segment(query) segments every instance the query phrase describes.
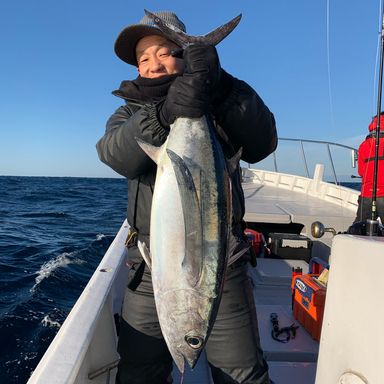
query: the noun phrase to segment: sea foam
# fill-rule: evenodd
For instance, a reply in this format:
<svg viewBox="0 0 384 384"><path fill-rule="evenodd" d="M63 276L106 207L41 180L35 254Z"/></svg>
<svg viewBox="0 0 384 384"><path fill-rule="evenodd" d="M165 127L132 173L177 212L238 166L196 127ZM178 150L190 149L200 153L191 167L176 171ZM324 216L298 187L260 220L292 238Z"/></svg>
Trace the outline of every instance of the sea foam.
<svg viewBox="0 0 384 384"><path fill-rule="evenodd" d="M44 327L49 327L60 328L61 326L62 325L58 322L53 320L48 316L50 315L47 315L42 319L41 323L42 323Z"/></svg>
<svg viewBox="0 0 384 384"><path fill-rule="evenodd" d="M51 275L53 271L54 271L58 268L69 264L73 261L70 256L74 254L74 252L70 253L64 252L53 259L43 264L38 272L36 277L34 286L30 290L31 292L35 290L36 288L41 282L43 280Z"/></svg>

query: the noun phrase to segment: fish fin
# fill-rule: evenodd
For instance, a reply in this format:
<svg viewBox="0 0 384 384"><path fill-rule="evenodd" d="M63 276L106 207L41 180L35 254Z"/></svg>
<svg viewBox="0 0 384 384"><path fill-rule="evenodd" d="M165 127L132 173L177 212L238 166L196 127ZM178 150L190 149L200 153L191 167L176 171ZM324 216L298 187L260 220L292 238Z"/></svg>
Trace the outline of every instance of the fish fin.
<svg viewBox="0 0 384 384"><path fill-rule="evenodd" d="M185 231L185 255L181 265L187 270L187 277L188 281L191 286L196 286L201 276L203 261L203 251L202 253L203 243L201 209L194 181L190 171L182 158L170 149L166 149L167 153L171 161L175 174L178 186L184 219Z"/></svg>
<svg viewBox="0 0 384 384"><path fill-rule="evenodd" d="M148 248L144 242L141 242L139 239L138 244L137 244L141 254L149 269L151 270L151 257L150 252Z"/></svg>
<svg viewBox="0 0 384 384"><path fill-rule="evenodd" d="M230 34L240 21L242 15L240 14L236 17L227 23L219 27L207 34L202 36L192 36L188 35L179 29L169 24L163 20L161 18L146 10L144 10L146 15L153 20L158 27L168 38L176 43L183 48L185 48L189 45L193 44L197 44L216 45L223 40L226 36Z"/></svg>
<svg viewBox="0 0 384 384"><path fill-rule="evenodd" d="M141 149L157 164L158 164L162 147L157 147L147 143L139 138L137 137L135 137L136 140Z"/></svg>
<svg viewBox="0 0 384 384"><path fill-rule="evenodd" d="M242 146L235 155L227 161L227 167L228 171L231 176L234 174L237 169L239 165L240 160L242 155Z"/></svg>
<svg viewBox="0 0 384 384"><path fill-rule="evenodd" d="M240 14L225 24L219 27L214 30L203 36L202 35L202 39L206 44L215 46L219 43L233 31L240 21L242 16L242 14Z"/></svg>
<svg viewBox="0 0 384 384"><path fill-rule="evenodd" d="M227 263L227 266L229 266L239 259L242 256L250 249L250 245L249 245L245 243L244 244L239 251L235 253L236 254L230 256Z"/></svg>

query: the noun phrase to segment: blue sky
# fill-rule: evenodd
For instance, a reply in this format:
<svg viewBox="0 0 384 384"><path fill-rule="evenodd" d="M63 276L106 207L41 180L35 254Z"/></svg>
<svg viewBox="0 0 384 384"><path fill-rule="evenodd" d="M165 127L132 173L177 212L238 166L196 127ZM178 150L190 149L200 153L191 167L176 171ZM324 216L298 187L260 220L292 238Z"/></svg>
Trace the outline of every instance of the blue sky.
<svg viewBox="0 0 384 384"><path fill-rule="evenodd" d="M115 177L115 173L98 160L95 144L104 132L106 119L123 103L110 92L117 88L122 80L136 77L136 69L119 60L114 54L113 47L116 36L124 26L135 23L142 17L144 8L151 10L174 10L185 23L189 34L205 34L240 13L244 15L237 29L217 47L223 68L253 86L275 114L279 136L336 141L356 147L365 135L371 116L376 113L377 78L375 74L379 25L380 0L329 0L329 68L327 64L327 0L258 0L228 1L218 0L185 2L140 0L136 1L69 0L58 2L43 0L11 0L0 4L0 133L0 175ZM330 73L332 108L330 106L328 69Z"/></svg>

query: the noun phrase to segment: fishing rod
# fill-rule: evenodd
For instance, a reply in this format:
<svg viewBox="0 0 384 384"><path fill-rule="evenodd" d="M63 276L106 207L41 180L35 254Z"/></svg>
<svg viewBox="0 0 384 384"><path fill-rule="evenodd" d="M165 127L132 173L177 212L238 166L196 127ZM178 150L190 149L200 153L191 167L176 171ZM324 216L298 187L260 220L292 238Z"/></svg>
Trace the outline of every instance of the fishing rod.
<svg viewBox="0 0 384 384"><path fill-rule="evenodd" d="M378 230L377 209L377 191L378 169L380 135L381 113L382 84L383 78L384 45L384 12L382 9L381 16L381 29L380 34L381 38L380 53L380 63L379 72L378 91L377 114L376 120L375 139L375 145L374 168L373 187L372 196L371 215L371 219L367 219L367 235L372 236L378 236Z"/></svg>

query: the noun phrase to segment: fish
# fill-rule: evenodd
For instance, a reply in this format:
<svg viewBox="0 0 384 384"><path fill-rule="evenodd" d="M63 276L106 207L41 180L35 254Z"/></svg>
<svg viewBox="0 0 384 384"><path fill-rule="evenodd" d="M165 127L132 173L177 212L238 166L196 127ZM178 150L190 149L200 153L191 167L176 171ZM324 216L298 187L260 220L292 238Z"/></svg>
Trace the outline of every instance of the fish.
<svg viewBox="0 0 384 384"><path fill-rule="evenodd" d="M197 362L207 342L218 312L229 257L228 242L232 217L231 173L240 159L241 151L228 161L225 157L212 121L208 114L198 118L178 117L171 126L169 134L164 144L160 147L156 147L136 138L140 147L157 165L157 170L152 202L150 224L150 246L139 240L138 246L143 257L151 272L156 309L162 333L174 361L180 372L184 372L186 361L192 369ZM189 36L181 31L173 29L155 15L145 11L172 41L176 41L183 49L190 43L216 44L231 32L239 22L239 17L235 19L205 36Z"/></svg>

